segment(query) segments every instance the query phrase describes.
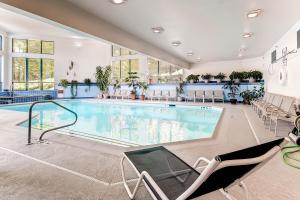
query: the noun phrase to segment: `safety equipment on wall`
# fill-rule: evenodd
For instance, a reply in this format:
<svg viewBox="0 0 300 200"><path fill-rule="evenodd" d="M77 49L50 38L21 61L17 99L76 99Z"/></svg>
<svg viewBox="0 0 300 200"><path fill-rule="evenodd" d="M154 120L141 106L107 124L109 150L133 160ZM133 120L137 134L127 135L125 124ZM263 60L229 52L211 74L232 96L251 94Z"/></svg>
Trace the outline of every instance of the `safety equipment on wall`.
<svg viewBox="0 0 300 200"><path fill-rule="evenodd" d="M286 83L287 79L287 74L288 76L287 71L285 67L282 67L279 71L279 75L278 73L279 78L279 82L282 86L283 85Z"/></svg>

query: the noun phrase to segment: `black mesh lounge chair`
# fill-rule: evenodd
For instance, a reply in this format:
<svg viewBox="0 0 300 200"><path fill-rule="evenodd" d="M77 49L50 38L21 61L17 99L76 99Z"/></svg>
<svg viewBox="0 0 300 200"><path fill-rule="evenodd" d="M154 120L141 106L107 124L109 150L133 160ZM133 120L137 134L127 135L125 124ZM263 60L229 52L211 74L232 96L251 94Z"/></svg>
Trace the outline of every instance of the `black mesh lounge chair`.
<svg viewBox="0 0 300 200"><path fill-rule="evenodd" d="M199 158L192 167L179 158L174 154L161 146L152 148L139 150L135 151L125 152L121 162L122 174L124 185L131 200L134 198L141 183L143 182L153 199L166 200L176 200L192 199L206 194L218 190L228 199L232 200L236 199L228 193L228 189L234 185L239 185L244 191L247 199L249 198L247 188L243 181L248 175L263 165L273 157L287 141L284 138L241 150L217 156L210 161L202 157ZM133 192L129 189L124 172L124 163L125 157L138 175L138 180ZM201 162L205 162L205 166L197 167Z"/></svg>

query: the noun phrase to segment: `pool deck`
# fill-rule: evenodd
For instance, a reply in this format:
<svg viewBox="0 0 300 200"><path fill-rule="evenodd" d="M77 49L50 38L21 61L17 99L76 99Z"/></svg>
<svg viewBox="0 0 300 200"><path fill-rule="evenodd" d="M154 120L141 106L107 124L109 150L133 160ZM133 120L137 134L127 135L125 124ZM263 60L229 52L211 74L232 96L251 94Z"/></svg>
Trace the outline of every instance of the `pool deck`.
<svg viewBox="0 0 300 200"><path fill-rule="evenodd" d="M0 110L0 199L7 200L70 200L102 200L129 199L121 181L120 161L122 152L133 149L103 143L96 141L54 133L49 133L46 137L49 143L26 145L27 137L27 129L15 125L27 119L27 114L13 111ZM274 139L274 134L264 127L263 123L258 118L250 106L243 105L215 104L215 106L224 107L224 111L213 138L188 142L169 144L164 146L192 165L199 156L211 158L215 155L236 150ZM267 200L298 200L300 196L299 184L300 180L300 171L290 167L284 164L279 154L265 166L249 177L245 181L250 191L250 199ZM214 192L196 199L222 200L225 198L218 192ZM143 186L139 191L136 199L152 199ZM234 187L230 192L239 199L243 199L240 188ZM283 137L289 129L286 125L280 125L280 133ZM130 168L126 167L128 177L134 179L134 174ZM210 104L204 104L184 103L191 105L205 106ZM32 135L37 138L39 131L34 130Z"/></svg>

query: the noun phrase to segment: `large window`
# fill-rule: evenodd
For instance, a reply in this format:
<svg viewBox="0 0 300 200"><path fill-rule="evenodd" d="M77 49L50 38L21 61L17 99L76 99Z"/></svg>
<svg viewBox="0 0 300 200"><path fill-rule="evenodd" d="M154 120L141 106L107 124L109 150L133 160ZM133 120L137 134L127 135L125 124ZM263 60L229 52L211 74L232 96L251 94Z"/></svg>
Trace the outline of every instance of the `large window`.
<svg viewBox="0 0 300 200"><path fill-rule="evenodd" d="M114 45L112 47L112 56L115 57L121 56L134 55L136 54L136 52L128 49L126 48L122 48L118 46Z"/></svg>
<svg viewBox="0 0 300 200"><path fill-rule="evenodd" d="M41 41L39 40L28 40L28 53L32 53L41 54Z"/></svg>
<svg viewBox="0 0 300 200"><path fill-rule="evenodd" d="M112 78L114 79L121 80L121 81L128 77L128 72L139 72L139 60L137 59L130 59L128 60L123 60L113 61L112 64Z"/></svg>
<svg viewBox="0 0 300 200"><path fill-rule="evenodd" d="M14 37L13 42L13 46L12 51L15 53L24 53L43 54L48 54L53 55L54 53L54 41L45 41L37 40L19 39L15 39Z"/></svg>
<svg viewBox="0 0 300 200"><path fill-rule="evenodd" d="M16 57L14 57L12 61L13 67L13 84L14 90L50 90L54 89L54 60L52 59L27 58Z"/></svg>
<svg viewBox="0 0 300 200"><path fill-rule="evenodd" d="M13 52L18 53L25 53L29 52L27 50L27 40L25 39L13 39Z"/></svg>
<svg viewBox="0 0 300 200"><path fill-rule="evenodd" d="M148 59L148 64L149 80L150 78L152 82L169 83L174 82L178 82L182 80L183 73L183 69L182 69L179 67L174 66L165 62L156 60L157 59L149 58Z"/></svg>
<svg viewBox="0 0 300 200"><path fill-rule="evenodd" d="M53 55L54 53L54 42L52 41L42 41L42 54L49 54Z"/></svg>

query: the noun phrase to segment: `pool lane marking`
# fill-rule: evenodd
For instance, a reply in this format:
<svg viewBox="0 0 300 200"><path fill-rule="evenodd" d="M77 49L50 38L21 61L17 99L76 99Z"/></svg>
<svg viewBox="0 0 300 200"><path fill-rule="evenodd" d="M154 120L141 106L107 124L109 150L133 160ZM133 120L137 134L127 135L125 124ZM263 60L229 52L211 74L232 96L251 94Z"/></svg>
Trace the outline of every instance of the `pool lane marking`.
<svg viewBox="0 0 300 200"><path fill-rule="evenodd" d="M250 120L248 115L244 109L242 109L247 120L251 130L255 139L257 143L257 144L261 144L261 143L256 133Z"/></svg>
<svg viewBox="0 0 300 200"><path fill-rule="evenodd" d="M92 177L79 173L72 170L67 169L63 167L58 166L54 164L49 163L45 161L32 157L22 153L20 153L16 151L2 147L0 145L0 149L17 155L23 157L37 162L57 169L71 174L82 178L85 179L101 184L107 186L111 185L110 184L106 182L102 181Z"/></svg>

